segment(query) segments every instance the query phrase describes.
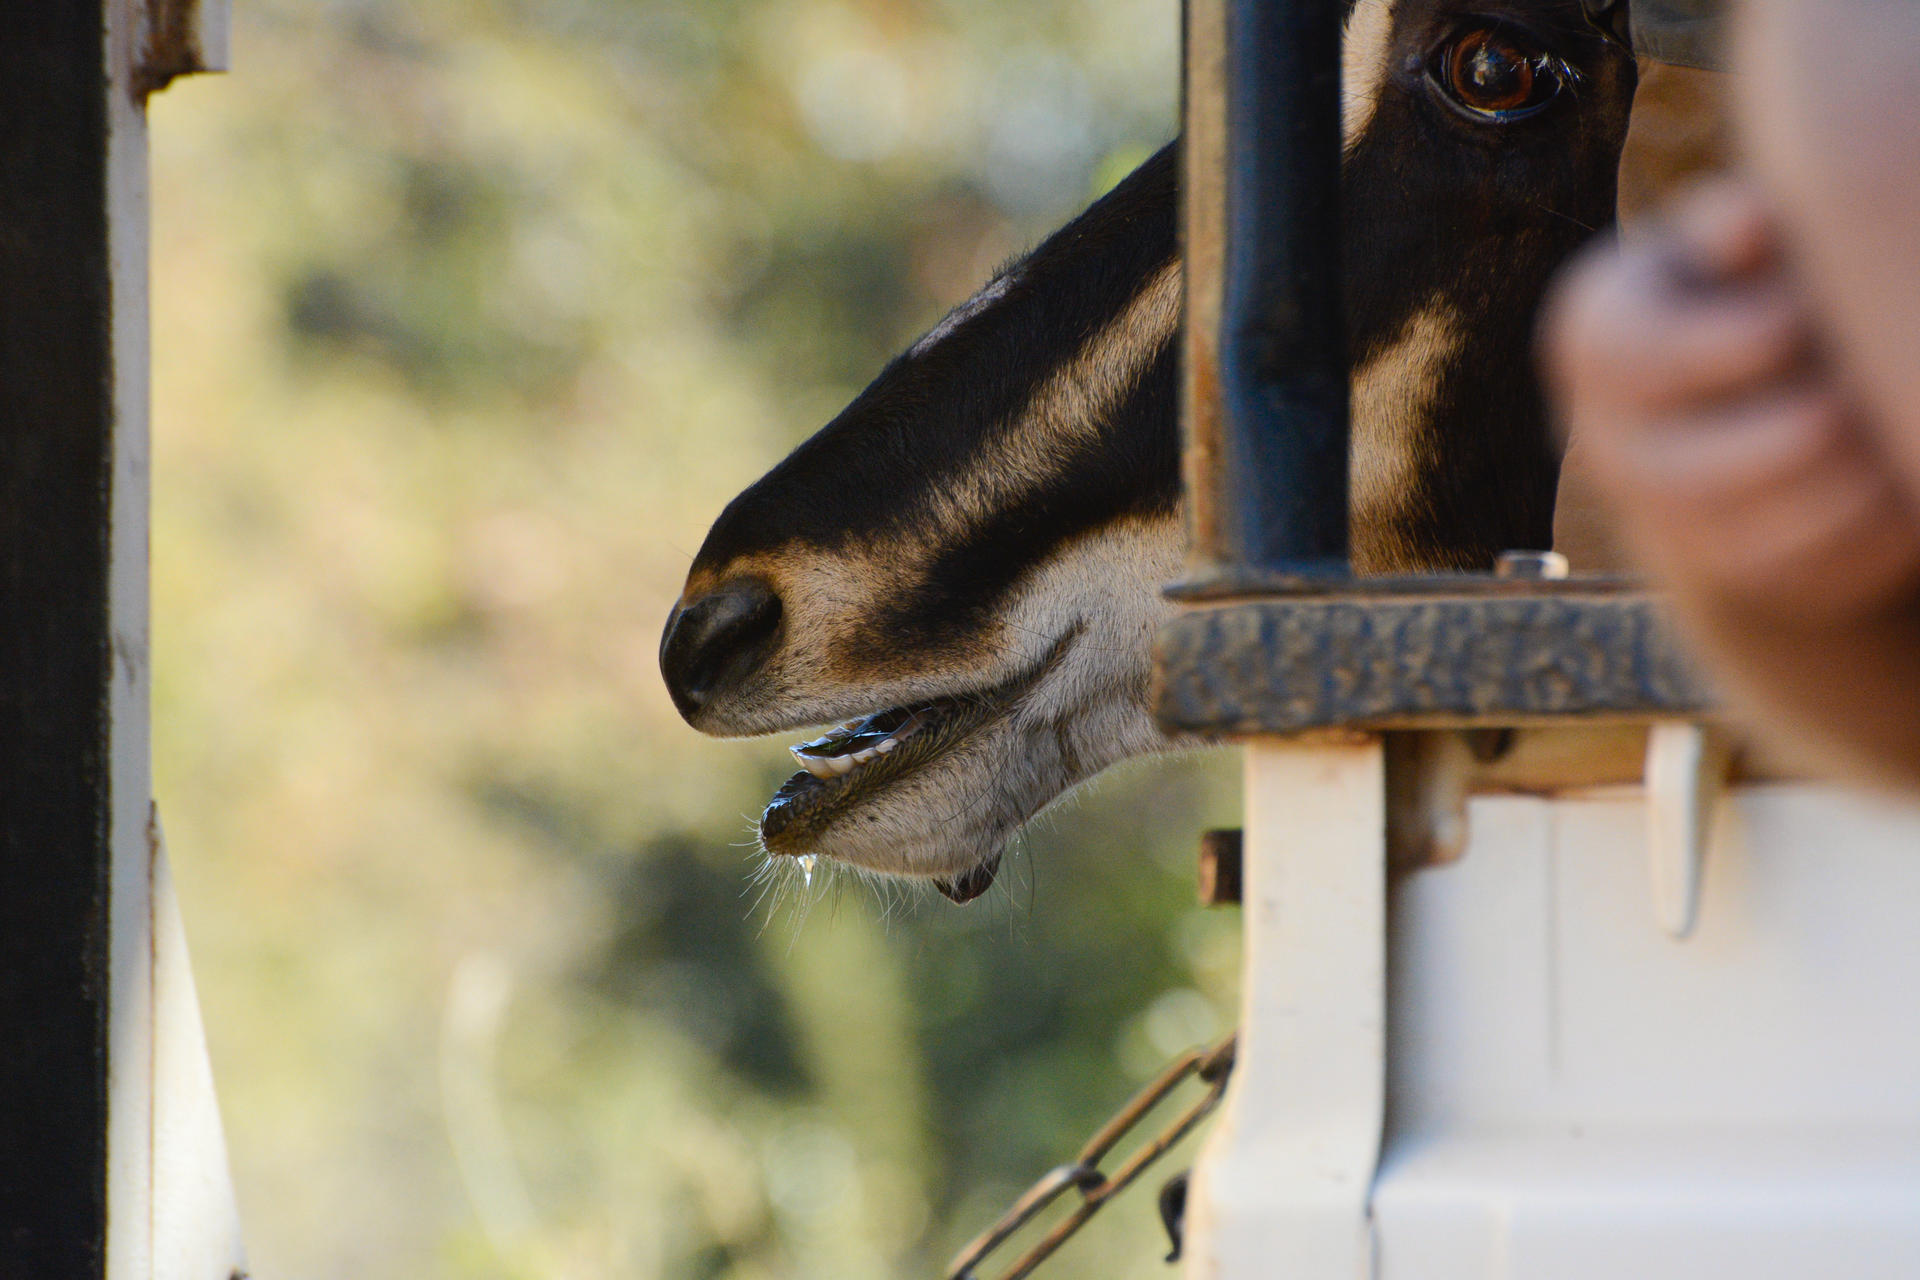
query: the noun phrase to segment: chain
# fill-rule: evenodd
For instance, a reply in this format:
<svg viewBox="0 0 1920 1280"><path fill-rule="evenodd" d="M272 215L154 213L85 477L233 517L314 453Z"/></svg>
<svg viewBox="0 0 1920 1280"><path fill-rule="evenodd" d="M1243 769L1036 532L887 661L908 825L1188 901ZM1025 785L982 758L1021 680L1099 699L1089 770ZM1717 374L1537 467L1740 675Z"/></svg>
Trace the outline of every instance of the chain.
<svg viewBox="0 0 1920 1280"><path fill-rule="evenodd" d="M1072 1163L1051 1169L1014 1203L1001 1219L965 1247L948 1266L944 1280L977 1280L976 1266L1070 1188L1079 1191L1082 1203L1007 1271L999 1280L1021 1280L1052 1254L1106 1204L1191 1131L1218 1104L1233 1065L1236 1039L1231 1035L1211 1048L1190 1050L1168 1066L1159 1077L1143 1088L1091 1138ZM1110 1176L1101 1172L1097 1165L1137 1124L1189 1076L1207 1085L1206 1093L1157 1136L1140 1148Z"/></svg>

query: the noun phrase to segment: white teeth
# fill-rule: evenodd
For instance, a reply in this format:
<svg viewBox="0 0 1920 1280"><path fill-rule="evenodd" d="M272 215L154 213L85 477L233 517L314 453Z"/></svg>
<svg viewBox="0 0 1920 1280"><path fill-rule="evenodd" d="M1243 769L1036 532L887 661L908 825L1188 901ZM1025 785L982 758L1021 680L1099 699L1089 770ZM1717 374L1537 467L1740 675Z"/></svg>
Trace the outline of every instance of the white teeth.
<svg viewBox="0 0 1920 1280"><path fill-rule="evenodd" d="M836 740L837 733L858 728L872 718L845 722L836 732L814 741L789 747L790 752L805 771L823 780L846 776L855 769L897 749L903 741L921 729L926 721L923 713L916 713L890 735L868 747L841 755L815 754L808 749L830 750L845 739Z"/></svg>
<svg viewBox="0 0 1920 1280"><path fill-rule="evenodd" d="M815 776L824 779L842 776L892 750L899 745L898 740L889 738L870 748L842 756L823 756L811 754L798 746L788 748L790 752L803 769Z"/></svg>
<svg viewBox="0 0 1920 1280"><path fill-rule="evenodd" d="M797 748L788 748L803 769L815 776L823 779L838 776L833 761L829 758L813 756L806 753Z"/></svg>

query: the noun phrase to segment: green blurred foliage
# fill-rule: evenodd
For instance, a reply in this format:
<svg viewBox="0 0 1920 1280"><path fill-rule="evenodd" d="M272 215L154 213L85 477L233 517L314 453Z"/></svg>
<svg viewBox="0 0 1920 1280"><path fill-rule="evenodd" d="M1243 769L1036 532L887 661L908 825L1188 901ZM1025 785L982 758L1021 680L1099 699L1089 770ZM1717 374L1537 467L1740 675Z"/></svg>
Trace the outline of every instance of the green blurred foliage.
<svg viewBox="0 0 1920 1280"><path fill-rule="evenodd" d="M278 1280L456 1277L871 1277L928 1275L1035 1174L1064 1158L1166 1055L1224 1028L1232 1003L1238 920L1192 906L1193 834L1233 813L1230 771L1218 758L1136 766L1037 824L988 898L961 911L926 893L832 875L757 879L750 818L786 771L779 745L701 740L675 718L654 671L657 633L692 551L723 501L836 411L894 350L1172 133L1175 0L416 0L250 0L235 7L234 74L179 84L154 101L156 763L257 1275ZM1062 1277L1167 1276L1148 1193L1106 1215L1054 1265Z"/></svg>

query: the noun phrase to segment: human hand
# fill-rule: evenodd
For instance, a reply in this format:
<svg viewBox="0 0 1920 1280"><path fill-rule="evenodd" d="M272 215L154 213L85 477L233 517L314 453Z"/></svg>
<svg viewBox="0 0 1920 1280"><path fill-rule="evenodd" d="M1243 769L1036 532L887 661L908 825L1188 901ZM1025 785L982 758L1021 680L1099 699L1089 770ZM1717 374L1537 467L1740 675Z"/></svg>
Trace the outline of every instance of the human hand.
<svg viewBox="0 0 1920 1280"><path fill-rule="evenodd" d="M1920 587L1920 518L1817 351L1801 295L1785 269L1767 209L1751 187L1723 179L1684 198L1666 220L1622 246L1591 249L1565 276L1544 310L1543 355L1548 383L1593 481L1620 517L1620 532L1639 560L1676 590L1682 609L1725 625L1808 628L1911 606Z"/></svg>
<svg viewBox="0 0 1920 1280"><path fill-rule="evenodd" d="M1856 776L1920 788L1920 508L1818 347L1804 297L1786 267L1767 207L1750 188L1723 181L1682 201L1668 220L1618 249L1591 250L1563 279L1544 311L1542 354L1547 378L1588 480L1607 499L1627 547L1671 589L1680 620L1713 658L1731 693L1770 712L1756 727L1773 731L1794 760L1823 759Z"/></svg>

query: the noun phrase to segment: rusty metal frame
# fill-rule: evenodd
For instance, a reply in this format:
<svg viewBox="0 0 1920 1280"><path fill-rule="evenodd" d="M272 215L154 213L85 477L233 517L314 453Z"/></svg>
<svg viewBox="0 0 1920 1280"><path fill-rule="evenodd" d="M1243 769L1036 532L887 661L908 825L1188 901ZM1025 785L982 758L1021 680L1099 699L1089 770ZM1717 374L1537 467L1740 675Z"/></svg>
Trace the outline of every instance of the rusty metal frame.
<svg viewBox="0 0 1920 1280"><path fill-rule="evenodd" d="M1348 383L1339 256L1341 0L1294 3L1197 1L1188 7L1183 230L1190 284L1183 404L1195 425L1185 473L1196 511L1187 589L1217 592L1301 585L1348 577Z"/></svg>
<svg viewBox="0 0 1920 1280"><path fill-rule="evenodd" d="M1175 1059L1153 1080L1139 1090L1080 1150L1073 1162L1048 1170L996 1223L962 1248L945 1270L946 1280L975 1280L979 1265L1071 1189L1080 1192L1081 1202L1002 1274L998 1280L1022 1280L1053 1254L1090 1219L1192 1131L1220 1104L1236 1057L1237 1036L1230 1035L1209 1048L1195 1048ZM1110 1175L1099 1167L1120 1142L1190 1077L1206 1086L1205 1092L1162 1129L1130 1154Z"/></svg>
<svg viewBox="0 0 1920 1280"><path fill-rule="evenodd" d="M1656 599L1617 579L1514 580L1473 573L1389 580L1353 577L1347 559L1347 371L1339 293L1339 0L1189 0L1185 72L1183 250L1187 275L1182 421L1191 546L1186 576L1167 592L1187 607L1163 628L1156 644L1154 704L1162 724L1178 731L1228 734L1291 733L1331 727L1426 728L1696 716L1716 701L1673 640Z"/></svg>
<svg viewBox="0 0 1920 1280"><path fill-rule="evenodd" d="M1644 593L1574 580L1561 584L1510 584L1464 576L1437 576L1410 592L1364 583L1340 592L1199 606L1183 611L1157 636L1154 705L1161 724L1186 732L1242 734L1295 733L1325 728L1392 729L1498 726L1699 715L1716 705L1714 692L1685 659L1658 604Z"/></svg>

